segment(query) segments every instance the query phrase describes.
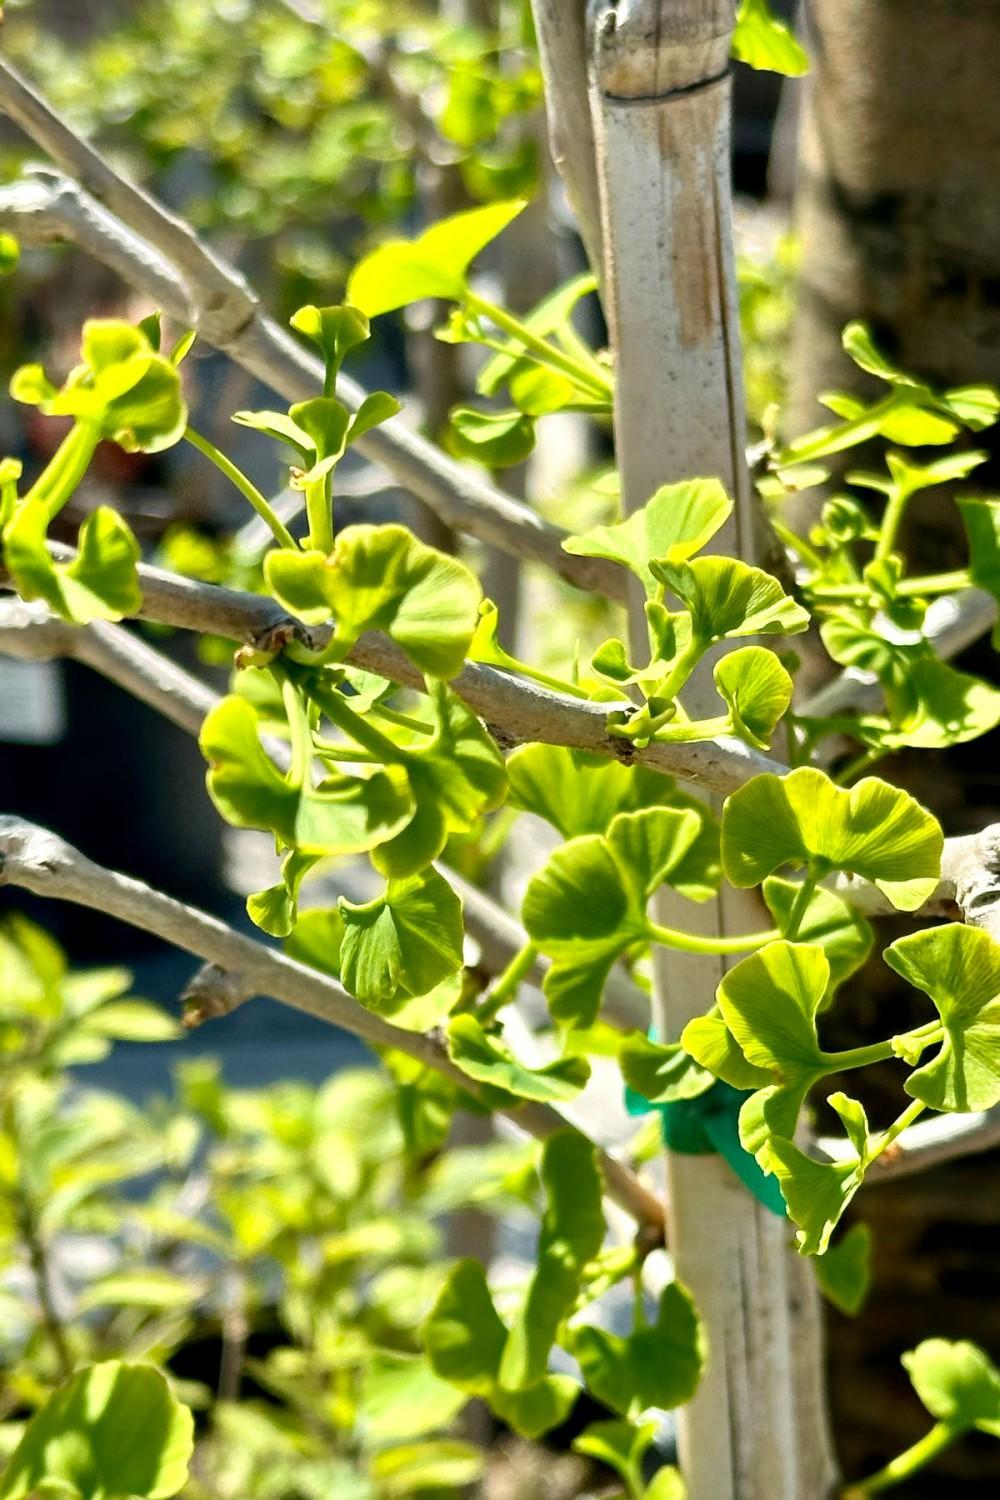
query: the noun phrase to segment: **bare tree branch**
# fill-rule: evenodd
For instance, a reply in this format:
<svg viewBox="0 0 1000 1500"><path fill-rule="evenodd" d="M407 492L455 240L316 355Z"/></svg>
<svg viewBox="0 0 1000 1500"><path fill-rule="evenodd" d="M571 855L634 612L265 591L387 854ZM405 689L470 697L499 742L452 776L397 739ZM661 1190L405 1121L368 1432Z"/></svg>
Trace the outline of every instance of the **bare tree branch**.
<svg viewBox="0 0 1000 1500"><path fill-rule="evenodd" d="M240 933L218 919L131 878L98 865L50 831L12 816L0 816L0 885L15 885L44 897L69 901L104 913L149 932L238 977L238 984L245 992L269 996L361 1038L372 1046L396 1049L431 1068L467 1092L478 1096L480 1087L452 1063L439 1033L408 1032L363 1009L336 981ZM658 1200L622 1162L598 1148L598 1161L610 1197L633 1216L641 1226L662 1231L662 1214ZM570 1125L558 1111L540 1104L528 1102L507 1112L515 1124L541 1139Z"/></svg>
<svg viewBox="0 0 1000 1500"><path fill-rule="evenodd" d="M48 173L0 193L0 222L13 223L24 238L76 240L161 304L172 316L193 324L204 339L291 401L310 398L323 384L323 365L265 312L244 278L200 240L188 224L117 173L93 147L79 138L7 61L0 57L0 106L75 182L64 182ZM357 444L360 451L389 469L400 483L425 502L447 526L544 565L581 588L624 600L626 580L623 570L605 560L573 556L562 551L562 534L527 506L503 493L481 474L453 460L396 417L364 434ZM337 393L355 411L369 393L342 374Z"/></svg>

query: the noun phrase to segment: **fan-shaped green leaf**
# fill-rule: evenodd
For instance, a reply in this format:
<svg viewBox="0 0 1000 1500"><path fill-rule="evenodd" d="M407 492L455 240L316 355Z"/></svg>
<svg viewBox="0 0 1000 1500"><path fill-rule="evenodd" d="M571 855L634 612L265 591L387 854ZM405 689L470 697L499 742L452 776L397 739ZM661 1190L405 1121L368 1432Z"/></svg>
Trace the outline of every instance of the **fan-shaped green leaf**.
<svg viewBox="0 0 1000 1500"><path fill-rule="evenodd" d="M519 411L485 412L461 405L450 412L446 444L456 456L471 459L488 467L506 467L524 462L535 447L535 428L533 419Z"/></svg>
<svg viewBox="0 0 1000 1500"><path fill-rule="evenodd" d="M55 1392L28 1425L0 1480L0 1500L19 1500L42 1489L57 1489L83 1500L117 1500L121 1497L142 1497L146 1500L168 1500L184 1486L193 1446L193 1423L190 1412L175 1399L164 1376L152 1366L111 1361L82 1368Z"/></svg>
<svg viewBox="0 0 1000 1500"><path fill-rule="evenodd" d="M523 1305L511 1327L500 1364L499 1381L506 1389L517 1390L533 1386L545 1376L549 1353L562 1321L577 1299L584 1267L600 1250L605 1231L601 1199L602 1187L593 1145L576 1132L559 1130L544 1142L539 1169L546 1200L538 1247L537 1264Z"/></svg>
<svg viewBox="0 0 1000 1500"><path fill-rule="evenodd" d="M976 1428L1000 1438L1000 1372L982 1349L970 1342L931 1338L901 1357L918 1397L931 1415L955 1428Z"/></svg>
<svg viewBox="0 0 1000 1500"><path fill-rule="evenodd" d="M661 487L645 505L620 523L598 527L563 542L565 550L576 555L603 557L625 565L641 580L649 597L656 593L656 582L650 570L651 559L660 559L672 564L685 561L699 551L724 524L732 511L732 503L717 479L695 479Z"/></svg>
<svg viewBox="0 0 1000 1500"><path fill-rule="evenodd" d="M493 1089L498 1089L517 1098L549 1102L565 1101L576 1096L589 1079L590 1069L585 1058L572 1056L561 1057L539 1068L532 1069L521 1063L499 1039L486 1033L477 1019L471 1014L459 1014L449 1023L447 1037L449 1055L462 1072Z"/></svg>
<svg viewBox="0 0 1000 1500"><path fill-rule="evenodd" d="M142 602L136 567L141 551L128 524L110 507L100 506L85 520L79 531L77 556L70 562L55 562L48 549L46 535L49 518L45 502L30 500L22 504L3 532L3 552L6 565L23 599L43 599L59 617L81 625L97 620L116 621L138 612Z"/></svg>
<svg viewBox="0 0 1000 1500"><path fill-rule="evenodd" d="M345 854L367 851L397 834L413 817L414 804L398 768L364 777L332 776L316 787L295 785L275 767L260 743L256 714L249 702L233 695L223 699L207 716L198 741L209 764L207 783L210 796L223 817L234 826L272 831L287 847L314 854Z"/></svg>
<svg viewBox="0 0 1000 1500"><path fill-rule="evenodd" d="M842 1312L855 1317L865 1302L871 1281L872 1231L866 1223L855 1223L839 1240L814 1260L814 1268L818 1285L824 1296Z"/></svg>
<svg viewBox="0 0 1000 1500"><path fill-rule="evenodd" d="M883 958L898 974L929 995L940 1015L946 1035L935 1057L911 1074L905 1085L907 1092L936 1109L961 1112L988 1109L1000 1101L1000 946L984 930L961 924L950 924L907 935L886 948Z"/></svg>
<svg viewBox="0 0 1000 1500"><path fill-rule="evenodd" d="M367 630L382 630L404 650L422 671L439 678L453 677L461 670L476 628L481 592L478 582L464 564L422 543L403 526L360 524L340 531L329 558L318 552L270 551L265 560L265 577L270 589L284 606L311 624L335 617L338 641L349 647Z"/></svg>
<svg viewBox="0 0 1000 1500"><path fill-rule="evenodd" d="M785 593L776 579L762 570L732 558L722 557L704 557L680 564L654 560L650 566L654 577L674 592L690 610L693 634L705 642L712 642L727 638L773 634L787 635L805 630L810 622L808 612Z"/></svg>
<svg viewBox="0 0 1000 1500"><path fill-rule="evenodd" d="M826 868L853 872L874 882L900 910L914 910L930 897L938 882L943 839L939 825L911 796L875 778L865 778L848 790L839 789L819 770L802 766L784 777L768 774L755 777L726 800L722 823L722 860L728 879L739 888L751 887L784 865L818 862Z"/></svg>
<svg viewBox="0 0 1000 1500"><path fill-rule="evenodd" d="M460 213L431 226L415 240L389 240L358 262L348 282L347 301L370 318L429 297L460 299L464 293L467 273L474 258L527 206L522 200L494 203Z"/></svg>
<svg viewBox="0 0 1000 1500"><path fill-rule="evenodd" d="M344 926L340 955L340 975L345 987L369 1008L389 1015L409 997L424 995L462 967L463 926L461 901L445 879L431 868L415 876L388 882L384 895L359 906L341 896L338 907Z"/></svg>
<svg viewBox="0 0 1000 1500"><path fill-rule="evenodd" d="M752 646L738 649L723 656L714 668L714 682L732 717L734 733L761 750L769 749L774 730L790 705L793 689L792 679L775 653L765 648Z"/></svg>
<svg viewBox="0 0 1000 1500"><path fill-rule="evenodd" d="M574 1330L572 1348L589 1391L613 1410L626 1415L631 1408L669 1410L690 1400L697 1387L707 1352L703 1329L689 1294L679 1282L671 1282L661 1292L654 1323L639 1327L627 1337L618 1336L588 1324Z"/></svg>

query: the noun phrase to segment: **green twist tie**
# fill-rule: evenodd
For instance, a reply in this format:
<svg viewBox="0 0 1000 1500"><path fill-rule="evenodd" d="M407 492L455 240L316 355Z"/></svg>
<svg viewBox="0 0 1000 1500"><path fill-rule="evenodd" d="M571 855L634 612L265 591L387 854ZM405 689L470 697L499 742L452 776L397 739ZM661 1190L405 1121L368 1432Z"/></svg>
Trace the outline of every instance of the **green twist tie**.
<svg viewBox="0 0 1000 1500"><path fill-rule="evenodd" d="M765 1173L752 1154L745 1150L739 1139L738 1118L743 1102L753 1091L739 1090L721 1080L717 1080L706 1091L695 1097L656 1105L629 1087L624 1091L627 1112L634 1116L656 1111L660 1114L663 1140L668 1149L679 1154L719 1154L751 1194L771 1212L781 1217L787 1217L786 1205L776 1177Z"/></svg>

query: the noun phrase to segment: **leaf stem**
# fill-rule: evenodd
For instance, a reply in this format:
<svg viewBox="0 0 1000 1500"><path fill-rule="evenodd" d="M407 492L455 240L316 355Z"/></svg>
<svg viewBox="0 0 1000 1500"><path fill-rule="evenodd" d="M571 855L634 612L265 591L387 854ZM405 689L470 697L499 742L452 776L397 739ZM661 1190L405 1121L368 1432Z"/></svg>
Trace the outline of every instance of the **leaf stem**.
<svg viewBox="0 0 1000 1500"><path fill-rule="evenodd" d="M333 549L333 519L330 486L330 474L324 474L320 479L307 482L305 489L306 514L309 526L309 545L328 555Z"/></svg>
<svg viewBox="0 0 1000 1500"><path fill-rule="evenodd" d="M85 475L101 436L100 426L95 422L77 420L24 497L25 502L38 501L45 504L50 522L69 500Z"/></svg>
<svg viewBox="0 0 1000 1500"><path fill-rule="evenodd" d="M238 467L209 440L197 432L188 425L183 436L198 451L212 462L235 486L269 528L281 547L298 550L297 543L284 524L278 517L265 497Z"/></svg>
<svg viewBox="0 0 1000 1500"><path fill-rule="evenodd" d="M613 401L613 386L609 380L597 376L583 364L536 334L506 310L467 290L465 300L470 311L485 317L521 344L536 357L537 361L550 367L565 375L574 383L609 404Z"/></svg>
<svg viewBox="0 0 1000 1500"><path fill-rule="evenodd" d="M783 934L777 929L728 936L702 937L650 922L646 925L649 939L666 947L694 954L719 955L742 953L756 949L781 938Z"/></svg>
<svg viewBox="0 0 1000 1500"><path fill-rule="evenodd" d="M865 1497L881 1493L910 1478L953 1444L965 1429L959 1426L942 1421L937 1423L920 1439L875 1473L859 1483L848 1487L842 1494L842 1500L861 1500Z"/></svg>
<svg viewBox="0 0 1000 1500"><path fill-rule="evenodd" d="M915 1100L908 1106L886 1130L881 1133L876 1149L871 1153L869 1161L873 1161L883 1154L905 1130L911 1126L927 1108L926 1104L920 1100Z"/></svg>
<svg viewBox="0 0 1000 1500"><path fill-rule="evenodd" d="M517 952L497 979L476 1012L477 1018L481 1022L492 1019L505 1005L515 998L520 985L530 972L538 958L538 950L535 944L529 941Z"/></svg>
<svg viewBox="0 0 1000 1500"><path fill-rule="evenodd" d="M311 783L312 745L307 706L294 685L286 677L281 684L282 697L289 726L291 758L290 776L291 784L299 788L308 788Z"/></svg>
<svg viewBox="0 0 1000 1500"><path fill-rule="evenodd" d="M897 595L906 597L955 592L960 591L971 586L973 581L968 567L941 573L903 580L897 585Z"/></svg>
<svg viewBox="0 0 1000 1500"><path fill-rule="evenodd" d="M906 506L913 492L909 486L902 484L896 484L889 494L881 522L879 536L874 555L876 561L884 559L893 553Z"/></svg>
<svg viewBox="0 0 1000 1500"><path fill-rule="evenodd" d="M793 942L797 939L804 918L817 887L819 878L819 872L810 864L796 893L783 936L787 942Z"/></svg>
<svg viewBox="0 0 1000 1500"><path fill-rule="evenodd" d="M352 708L342 694L334 692L324 701L323 710L326 716L348 736L370 752L382 763L405 764L409 757L407 752L380 731Z"/></svg>

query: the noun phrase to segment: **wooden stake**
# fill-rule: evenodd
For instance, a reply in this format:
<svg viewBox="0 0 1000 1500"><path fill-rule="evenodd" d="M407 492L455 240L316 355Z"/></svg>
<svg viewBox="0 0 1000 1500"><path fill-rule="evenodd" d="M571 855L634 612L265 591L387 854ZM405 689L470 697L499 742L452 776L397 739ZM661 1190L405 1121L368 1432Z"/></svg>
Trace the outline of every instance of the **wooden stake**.
<svg viewBox="0 0 1000 1500"><path fill-rule="evenodd" d="M734 7L728 0L634 0L597 16L594 39L594 115L602 205L605 298L616 368L616 439L626 510L638 508L663 483L702 475L720 477L735 501L733 518L712 548L754 563L758 559L749 480L744 460L745 424L730 211L729 49ZM833 1477L822 1395L821 1343L814 1288L790 1256L790 1225L762 1208L719 1157L668 1154L669 1237L678 1277L690 1288L707 1326L710 1360L697 1395L680 1416L681 1461L691 1500L814 1500L827 1494ZM725 962L660 951L653 1001L659 1034L676 1039L686 1020L711 1008ZM697 909L666 892L660 899L659 920L711 933L742 930L755 921L744 896L730 890ZM697 716L719 711L710 675L690 684L685 704ZM644 616L638 598L631 610L635 651L647 650Z"/></svg>

